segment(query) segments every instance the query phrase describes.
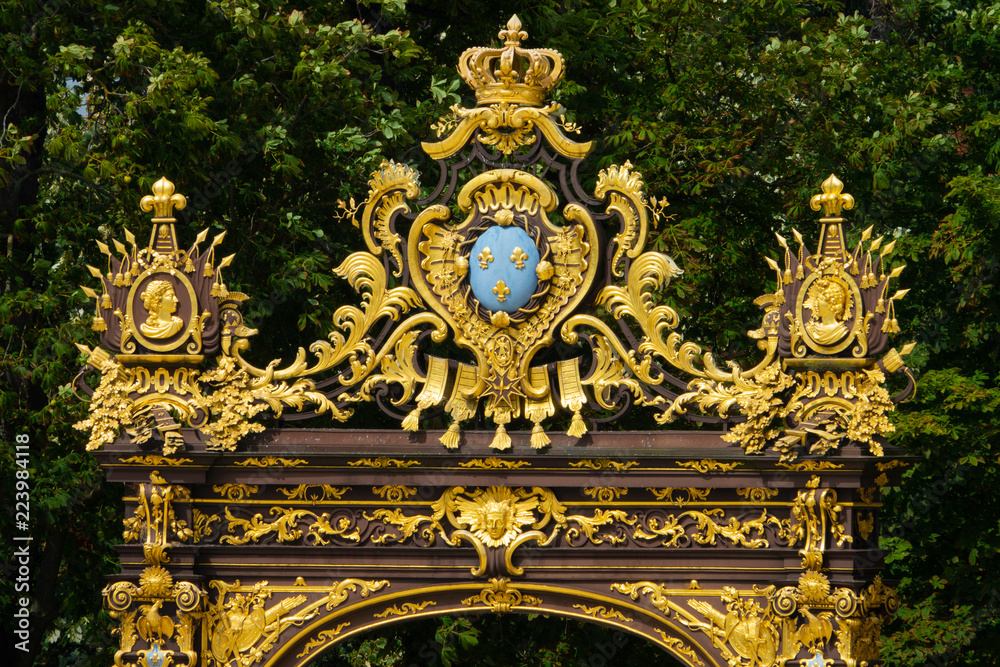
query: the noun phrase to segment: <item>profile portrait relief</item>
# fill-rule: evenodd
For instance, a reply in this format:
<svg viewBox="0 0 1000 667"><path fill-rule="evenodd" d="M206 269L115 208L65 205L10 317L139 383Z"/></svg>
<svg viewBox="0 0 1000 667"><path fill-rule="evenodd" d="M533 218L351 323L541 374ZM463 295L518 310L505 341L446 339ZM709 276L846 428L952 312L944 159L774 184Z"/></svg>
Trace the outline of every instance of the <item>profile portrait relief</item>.
<svg viewBox="0 0 1000 667"><path fill-rule="evenodd" d="M845 286L830 278L822 277L815 281L807 293L807 298L803 305L811 310L812 318L804 325L812 340L821 345L830 345L844 338L849 333L844 321L850 318L851 314L848 292Z"/></svg>
<svg viewBox="0 0 1000 667"><path fill-rule="evenodd" d="M178 299L171 283L165 280L153 280L139 296L149 314L147 320L139 326L142 334L151 338L162 339L170 337L179 331L184 325L183 320L175 314L178 304Z"/></svg>

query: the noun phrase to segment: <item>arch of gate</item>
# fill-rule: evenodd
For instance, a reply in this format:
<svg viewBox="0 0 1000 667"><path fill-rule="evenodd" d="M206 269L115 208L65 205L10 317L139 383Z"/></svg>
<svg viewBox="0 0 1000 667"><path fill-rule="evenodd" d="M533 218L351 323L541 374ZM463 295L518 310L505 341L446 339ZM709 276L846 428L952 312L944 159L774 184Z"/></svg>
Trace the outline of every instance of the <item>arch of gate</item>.
<svg viewBox="0 0 1000 667"><path fill-rule="evenodd" d="M359 634L420 618L489 613L543 614L605 625L654 644L685 665L706 665L722 667L711 654L705 651L686 628L661 621L657 613L602 596L551 586L528 586L522 593L519 603L501 611L471 608L458 599L461 595L482 596L482 587L465 584L413 589L384 600L360 601L310 624L285 643L264 663L265 667L289 667L306 665L341 642ZM612 639L609 646L593 647L603 658L610 659L621 650L621 642ZM373 613L370 607L381 607L388 604L382 611ZM608 604L619 610L607 611ZM542 602L542 596L548 597L551 602Z"/></svg>
<svg viewBox="0 0 1000 667"><path fill-rule="evenodd" d="M891 265L892 245L863 232L852 250L841 213L854 202L832 174L810 202L822 215L815 247L794 229L797 249L778 236L784 267L773 261L775 289L760 297L759 360L749 369L722 364L680 334L681 317L658 297L682 272L669 256L645 249L649 228L667 203L647 197L641 175L629 162L599 171L592 195L578 180L591 144L569 138L559 105L545 101L566 66L557 51L523 48L526 34L515 16L499 34L503 46L466 50L458 68L477 96L475 108L455 108L437 124L438 138L421 145L439 172L424 189L414 168L388 160L372 175L367 199L354 212L364 245L335 270L359 292L358 303L338 308L329 335L289 361L257 366L249 360L251 330L239 310L251 296L228 289L222 275L236 255L222 257L222 234L204 252L205 231L185 250L173 211L187 202L165 177L140 204L154 214L149 244L101 244L109 270L91 269L99 347L79 346L100 376L83 429L109 480L128 483L120 573L105 589L105 604L121 625L117 666L301 664L348 635L391 622L427 614L541 612L586 618L647 637L691 665L877 665L879 627L898 602L879 577L878 492L906 462L885 444L890 412L914 387L902 358L913 347L889 348L888 337L898 330L890 286L902 269ZM401 430L293 429L260 423L259 416L346 421L361 402L373 402L401 422ZM612 432L607 425L631 409L650 411L659 424L687 418L717 424L717 430ZM903 373L911 382L894 398L884 387L889 373Z"/></svg>

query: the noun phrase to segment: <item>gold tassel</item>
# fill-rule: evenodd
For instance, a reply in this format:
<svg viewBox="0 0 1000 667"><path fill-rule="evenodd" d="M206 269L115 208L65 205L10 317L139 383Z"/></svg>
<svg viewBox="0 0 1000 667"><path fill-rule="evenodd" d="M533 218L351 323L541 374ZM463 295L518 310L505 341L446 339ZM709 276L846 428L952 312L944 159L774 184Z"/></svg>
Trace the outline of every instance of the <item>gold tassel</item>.
<svg viewBox="0 0 1000 667"><path fill-rule="evenodd" d="M409 431L417 431L419 428L419 421L421 412L421 408L418 406L407 415L402 422L402 429Z"/></svg>
<svg viewBox="0 0 1000 667"><path fill-rule="evenodd" d="M114 277L113 284L116 287L122 287L124 284L124 278L121 273L117 273Z"/></svg>
<svg viewBox="0 0 1000 667"><path fill-rule="evenodd" d="M797 280L801 280L800 281L804 279L804 271L803 266L800 262L797 267L796 276Z"/></svg>
<svg viewBox="0 0 1000 667"><path fill-rule="evenodd" d="M188 256L183 270L187 273L190 273L194 272L195 268L190 256Z"/></svg>
<svg viewBox="0 0 1000 667"><path fill-rule="evenodd" d="M573 415L572 421L567 433L570 437L579 438L587 433L587 427L578 410Z"/></svg>
<svg viewBox="0 0 1000 667"><path fill-rule="evenodd" d="M138 276L140 271L137 263L133 261L132 265L131 270L130 272L133 277L137 277Z"/></svg>
<svg viewBox="0 0 1000 667"><path fill-rule="evenodd" d="M220 293L220 284L218 283L213 283L213 285L210 292L210 296L214 297L218 297Z"/></svg>
<svg viewBox="0 0 1000 667"><path fill-rule="evenodd" d="M454 421L449 427L447 431L440 437L440 441L447 449L455 449L459 446L461 432L457 421Z"/></svg>
<svg viewBox="0 0 1000 667"><path fill-rule="evenodd" d="M206 262L203 273L204 277L212 277L214 274L214 269L210 262Z"/></svg>
<svg viewBox="0 0 1000 667"><path fill-rule="evenodd" d="M551 443L550 439L547 435L540 423L535 423L533 427L530 442L531 447L535 449L540 449Z"/></svg>
<svg viewBox="0 0 1000 667"><path fill-rule="evenodd" d="M884 333L899 333L900 329L898 325L898 320L895 318L886 318L882 327L881 331Z"/></svg>
<svg viewBox="0 0 1000 667"><path fill-rule="evenodd" d="M790 284L792 280L791 270L787 267L783 274L783 284Z"/></svg>
<svg viewBox="0 0 1000 667"><path fill-rule="evenodd" d="M106 291L102 295L101 308L109 309L112 307L112 303L110 297Z"/></svg>
<svg viewBox="0 0 1000 667"><path fill-rule="evenodd" d="M107 326L104 320L100 315L96 315L93 320L92 329L98 332L103 332L107 330Z"/></svg>
<svg viewBox="0 0 1000 667"><path fill-rule="evenodd" d="M885 309L884 298L879 298L878 303L877 301L876 313L881 313L885 312Z"/></svg>
<svg viewBox="0 0 1000 667"><path fill-rule="evenodd" d="M852 258L851 266L849 270L852 275L857 276L859 275L859 267L856 258Z"/></svg>
<svg viewBox="0 0 1000 667"><path fill-rule="evenodd" d="M511 438L507 434L504 425L500 424L497 428L495 436L490 446L492 449L501 450L509 449L511 445Z"/></svg>
<svg viewBox="0 0 1000 667"><path fill-rule="evenodd" d="M124 286L131 286L133 281L132 275L130 271L125 271L122 276L123 280Z"/></svg>
<svg viewBox="0 0 1000 667"><path fill-rule="evenodd" d="M219 290L218 295L220 300L225 300L229 298L229 293L227 288L224 283L219 283Z"/></svg>

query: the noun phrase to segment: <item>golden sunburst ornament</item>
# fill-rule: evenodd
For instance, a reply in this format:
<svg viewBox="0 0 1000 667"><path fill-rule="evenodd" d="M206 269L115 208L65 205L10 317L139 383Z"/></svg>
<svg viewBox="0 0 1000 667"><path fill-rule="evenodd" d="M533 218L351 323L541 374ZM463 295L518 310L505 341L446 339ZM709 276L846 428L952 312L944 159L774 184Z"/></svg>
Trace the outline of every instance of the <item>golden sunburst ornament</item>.
<svg viewBox="0 0 1000 667"><path fill-rule="evenodd" d="M457 498L455 504L459 512L457 521L460 526L468 528L476 537L489 547L507 546L521 533L524 526L535 522L534 510L538 505L538 498L518 499L508 487L490 487L484 491L469 498Z"/></svg>
<svg viewBox="0 0 1000 667"><path fill-rule="evenodd" d="M144 594L155 597L169 597L173 584L172 576L165 568L157 566L152 566L145 569L139 579L140 586Z"/></svg>
<svg viewBox="0 0 1000 667"><path fill-rule="evenodd" d="M819 572L810 571L802 574L799 579L799 589L807 603L819 603L826 602L831 590L830 584L826 576Z"/></svg>

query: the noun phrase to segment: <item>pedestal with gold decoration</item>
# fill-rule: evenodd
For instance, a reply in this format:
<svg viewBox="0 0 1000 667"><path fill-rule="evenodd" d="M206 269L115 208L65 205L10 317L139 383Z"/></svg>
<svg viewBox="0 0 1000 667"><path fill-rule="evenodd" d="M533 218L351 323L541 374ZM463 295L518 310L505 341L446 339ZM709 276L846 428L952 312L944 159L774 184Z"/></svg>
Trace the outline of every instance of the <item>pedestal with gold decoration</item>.
<svg viewBox="0 0 1000 667"><path fill-rule="evenodd" d="M120 575L106 589L106 604L121 626L116 665L302 665L347 637L402 619L456 613L557 614L618 627L654 642L685 664L698 666L877 665L880 624L896 610L896 595L879 579L878 492L906 463L885 441L892 407L914 388L902 358L913 346L886 350L897 325L890 284L903 268L888 266L893 244L864 231L851 251L840 213L854 203L832 175L811 204L823 210L815 253L796 230L794 250L780 234L775 291L756 299L764 314L754 337L763 355L753 367L724 366L680 334L680 317L656 296L683 272L669 256L645 248L666 200L648 198L641 174L628 162L599 171L593 193L585 193L578 178L592 143L577 141L560 105L546 100L566 67L558 52L521 46L527 35L515 16L499 34L502 46L466 50L458 69L477 94L475 108L452 107L423 149L438 165L425 192L413 167L387 160L371 178L367 199L352 212L364 244L335 270L359 292L358 303L337 309L329 336L289 361L254 365L240 307L250 296L227 289L221 274L235 257L216 258L222 234L202 253L206 231L182 251L172 211L186 201L162 178L141 206L154 211L149 246L99 243L108 266L92 269L99 347L80 347L101 377L82 428L111 480L129 483ZM257 415L285 412L346 422L355 404L373 401L402 423L397 431L264 428ZM720 431L611 432L602 427L632 409L648 409L659 423L691 417L720 423ZM892 398L884 386L889 373L902 373L910 386ZM441 418L448 428L428 432L428 420Z"/></svg>

